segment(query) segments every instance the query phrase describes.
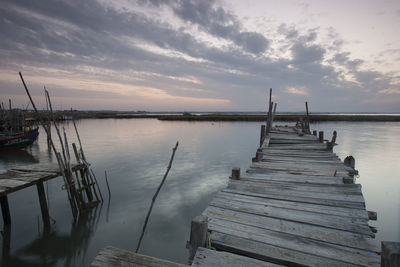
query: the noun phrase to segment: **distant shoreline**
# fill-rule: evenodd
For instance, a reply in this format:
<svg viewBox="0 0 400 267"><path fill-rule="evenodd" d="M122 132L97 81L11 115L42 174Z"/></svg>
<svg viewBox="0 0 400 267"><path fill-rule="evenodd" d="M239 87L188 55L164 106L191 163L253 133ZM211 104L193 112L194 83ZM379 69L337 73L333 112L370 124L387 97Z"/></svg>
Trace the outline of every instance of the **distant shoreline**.
<svg viewBox="0 0 400 267"><path fill-rule="evenodd" d="M85 119L89 118L104 119L110 118L121 119L157 119L167 121L266 121L266 115L256 114L201 114L197 115L189 114L185 115L179 114L138 114L128 113L106 112L83 112L77 111L72 113L75 119ZM320 121L378 121L387 122L400 121L400 115L370 114L310 114L310 120L315 122ZM276 114L274 121L296 121L300 118L306 116L303 114Z"/></svg>

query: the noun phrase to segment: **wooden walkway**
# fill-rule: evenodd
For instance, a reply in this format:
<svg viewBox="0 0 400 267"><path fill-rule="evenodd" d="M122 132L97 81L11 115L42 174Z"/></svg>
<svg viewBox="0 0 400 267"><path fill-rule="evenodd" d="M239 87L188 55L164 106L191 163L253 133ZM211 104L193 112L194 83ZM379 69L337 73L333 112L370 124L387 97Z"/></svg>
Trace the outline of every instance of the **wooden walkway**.
<svg viewBox="0 0 400 267"><path fill-rule="evenodd" d="M343 164L333 152L327 149L327 143L320 143L317 137L312 135L299 135L297 130L292 127L274 127L258 152L258 161L253 163L245 173L239 176L238 171L234 170L227 188L220 191L202 214L208 218L209 243L213 248L264 261L287 265L326 266L380 266L380 249L371 242L374 234L368 223L368 219L376 219L376 213L366 211L360 184L350 183L356 170Z"/></svg>

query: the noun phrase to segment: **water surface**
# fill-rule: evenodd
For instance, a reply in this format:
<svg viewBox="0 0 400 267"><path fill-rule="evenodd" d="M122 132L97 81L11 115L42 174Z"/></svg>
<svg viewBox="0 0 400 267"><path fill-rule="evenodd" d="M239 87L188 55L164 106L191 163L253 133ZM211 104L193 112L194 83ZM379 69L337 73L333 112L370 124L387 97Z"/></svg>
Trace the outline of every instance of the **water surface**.
<svg viewBox="0 0 400 267"><path fill-rule="evenodd" d="M79 120L78 126L86 155L98 178L105 200L103 204L74 223L65 192L62 188L63 183L60 177L47 182L52 229L49 234L44 233L36 187L31 187L9 195L12 222L10 250L5 252L3 244L2 266L88 266L101 248L110 245L129 250L135 250L145 216L153 195L166 169L175 141L180 142L171 171L153 209L140 252L149 255L183 263L187 261L186 242L189 238L191 219L202 212L218 190L225 187L232 167L240 167L243 171L249 166L258 146L260 122L182 122L160 121L153 119L112 119L100 120ZM399 224L400 220L400 176L396 170L399 158L400 142L397 138L400 134L400 123L348 122L313 123L312 128L325 131L325 137L330 139L332 130L338 130L337 146L334 150L342 159L346 156L354 155L360 175L357 182L362 184L368 210L378 211L378 222L371 223L378 227L377 244L382 240L400 240ZM21 165L50 162L55 160L48 151L45 134L42 130L38 142L28 149L0 155L0 171ZM70 142L76 142L72 124L64 123ZM104 170L107 170L112 195L109 203L104 178Z"/></svg>

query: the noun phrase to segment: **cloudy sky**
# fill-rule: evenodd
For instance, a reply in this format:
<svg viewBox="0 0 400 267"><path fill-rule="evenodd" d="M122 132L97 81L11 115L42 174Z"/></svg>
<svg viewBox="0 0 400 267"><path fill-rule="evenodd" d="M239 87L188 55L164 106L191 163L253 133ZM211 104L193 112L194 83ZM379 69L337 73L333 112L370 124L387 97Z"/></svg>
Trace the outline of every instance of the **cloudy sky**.
<svg viewBox="0 0 400 267"><path fill-rule="evenodd" d="M332 1L204 0L56 0L0 0L0 100L7 104L10 97L16 107L26 106L28 100L17 73L21 71L39 108L44 106L43 85L49 90L56 108L168 111L265 111L266 96L270 86L279 111L304 111L304 102L308 101L312 111L343 112L400 112L400 1L342 0Z"/></svg>

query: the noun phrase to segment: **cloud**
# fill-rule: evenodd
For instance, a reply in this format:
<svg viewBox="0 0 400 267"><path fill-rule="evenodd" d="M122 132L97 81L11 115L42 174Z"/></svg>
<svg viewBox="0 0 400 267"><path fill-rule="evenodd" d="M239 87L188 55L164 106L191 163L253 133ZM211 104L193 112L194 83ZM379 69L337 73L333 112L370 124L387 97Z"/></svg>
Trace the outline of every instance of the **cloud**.
<svg viewBox="0 0 400 267"><path fill-rule="evenodd" d="M364 62L343 51L343 41L333 29L328 30L329 43L320 43L319 39L325 30L319 28L301 29L295 25L282 24L267 37L264 33L246 29L239 18L217 1L143 0L126 4L133 4L130 8L123 6L124 2L99 2L95 0L59 1L44 0L40 1L16 0L2 2L0 9L0 57L0 74L4 74L0 84L1 93L11 96L16 94L10 89L20 86L17 74L21 70L33 84L39 96L44 84L60 98L82 99L92 94L98 100L90 106L100 109L102 104L119 108L130 108L133 103L145 109L174 109L174 102L179 103L175 108L185 109L244 110L264 109L264 96L267 88L273 87L276 99L284 101L288 94L308 96L310 102L315 101L315 108L324 110L337 108L335 101L359 109L368 107L362 105L361 100L374 97L394 88L394 78L372 69L363 68ZM291 109L292 105L281 104L282 109Z"/></svg>
<svg viewBox="0 0 400 267"><path fill-rule="evenodd" d="M303 86L291 86L287 88L287 90L290 94L299 95L308 95L308 93L305 87Z"/></svg>

